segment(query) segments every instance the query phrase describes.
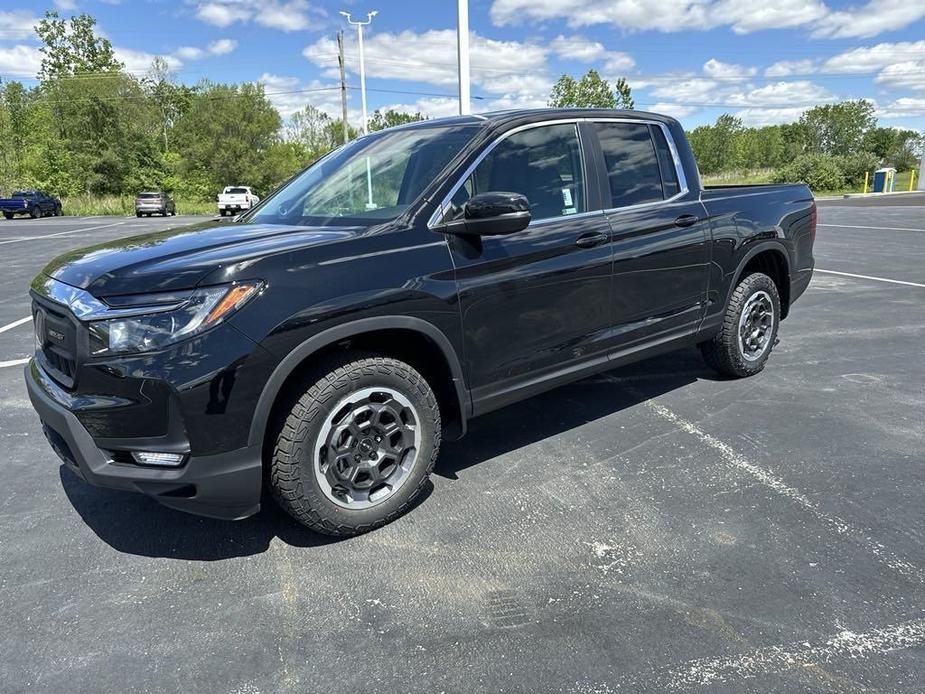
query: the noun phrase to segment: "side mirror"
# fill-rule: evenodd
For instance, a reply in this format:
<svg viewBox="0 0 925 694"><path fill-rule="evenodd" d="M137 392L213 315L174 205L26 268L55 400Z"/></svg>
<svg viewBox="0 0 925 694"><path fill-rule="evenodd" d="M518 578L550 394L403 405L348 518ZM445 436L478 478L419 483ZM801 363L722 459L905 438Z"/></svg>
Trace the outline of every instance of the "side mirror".
<svg viewBox="0 0 925 694"><path fill-rule="evenodd" d="M530 222L531 216L528 200L523 194L511 192L488 192L473 196L463 206L463 218L447 223L444 229L446 233L484 235L505 235L524 230Z"/></svg>

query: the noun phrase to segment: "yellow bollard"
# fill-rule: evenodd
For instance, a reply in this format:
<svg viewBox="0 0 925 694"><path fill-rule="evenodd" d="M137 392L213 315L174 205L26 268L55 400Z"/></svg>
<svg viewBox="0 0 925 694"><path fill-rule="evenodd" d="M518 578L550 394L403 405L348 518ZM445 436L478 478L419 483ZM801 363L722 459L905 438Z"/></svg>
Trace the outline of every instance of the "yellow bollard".
<svg viewBox="0 0 925 694"><path fill-rule="evenodd" d="M913 169L911 172L909 185L908 192L912 192L914 190L914 186L916 174L916 171Z"/></svg>
<svg viewBox="0 0 925 694"><path fill-rule="evenodd" d="M869 175L869 172L865 172L865 176L863 192L865 195L868 191Z"/></svg>

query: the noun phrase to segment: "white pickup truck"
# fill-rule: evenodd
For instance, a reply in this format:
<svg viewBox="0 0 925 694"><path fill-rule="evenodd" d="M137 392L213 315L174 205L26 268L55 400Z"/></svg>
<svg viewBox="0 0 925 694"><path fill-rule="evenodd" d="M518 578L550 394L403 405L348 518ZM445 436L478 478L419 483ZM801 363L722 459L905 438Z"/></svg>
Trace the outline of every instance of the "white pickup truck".
<svg viewBox="0 0 925 694"><path fill-rule="evenodd" d="M229 186L224 188L223 192L218 197L218 211L221 216L228 214L234 215L250 209L259 202L259 197L253 193L250 187L244 186Z"/></svg>

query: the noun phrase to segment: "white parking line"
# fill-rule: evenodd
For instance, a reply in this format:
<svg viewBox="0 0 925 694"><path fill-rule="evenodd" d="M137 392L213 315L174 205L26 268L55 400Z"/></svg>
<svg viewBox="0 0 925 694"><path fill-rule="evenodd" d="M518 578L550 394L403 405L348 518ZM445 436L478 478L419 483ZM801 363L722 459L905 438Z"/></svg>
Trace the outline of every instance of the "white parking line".
<svg viewBox="0 0 925 694"><path fill-rule="evenodd" d="M27 358L20 359L7 361L0 361L0 368L11 367L22 365L26 364L29 360L28 356Z"/></svg>
<svg viewBox="0 0 925 694"><path fill-rule="evenodd" d="M15 328L28 322L32 320L31 314L30 315L6 325L0 327L0 333L2 333Z"/></svg>
<svg viewBox="0 0 925 694"><path fill-rule="evenodd" d="M0 245L2 245L19 242L35 240L60 236L75 233L84 232L108 228L125 224L125 222L118 222L110 224L91 227L83 227L66 231L49 234L0 241Z"/></svg>
<svg viewBox="0 0 925 694"><path fill-rule="evenodd" d="M727 685L769 674L777 674L814 666L819 663L830 663L837 659L859 660L869 658L900 650L918 648L925 642L925 619L918 618L860 632L842 628L837 633L815 639L763 646L737 654L698 658L678 665L663 667L642 676L630 675L618 680L615 687L582 686L571 691L636 691L644 685L660 692L687 690L694 688L713 687L719 684ZM740 689L733 685L732 690Z"/></svg>
<svg viewBox="0 0 925 694"><path fill-rule="evenodd" d="M887 231L902 231L925 232L925 229L909 228L886 227L853 225L837 224L817 224L818 227L824 227L858 229L889 230Z"/></svg>
<svg viewBox="0 0 925 694"><path fill-rule="evenodd" d="M905 577L920 583L925 583L925 574L917 565L898 556L874 538L865 530L855 527L840 517L828 515L817 502L798 489L792 487L779 477L746 458L726 443L704 431L666 407L652 400L645 400L644 405L655 414L693 436L718 453L720 458L733 467L747 474L764 486L790 501L813 516L822 524L829 527L836 534L852 540L878 561Z"/></svg>
<svg viewBox="0 0 925 694"><path fill-rule="evenodd" d="M882 282L914 287L925 288L925 284L912 282L872 276L821 269L817 268L816 267L815 272L855 278Z"/></svg>

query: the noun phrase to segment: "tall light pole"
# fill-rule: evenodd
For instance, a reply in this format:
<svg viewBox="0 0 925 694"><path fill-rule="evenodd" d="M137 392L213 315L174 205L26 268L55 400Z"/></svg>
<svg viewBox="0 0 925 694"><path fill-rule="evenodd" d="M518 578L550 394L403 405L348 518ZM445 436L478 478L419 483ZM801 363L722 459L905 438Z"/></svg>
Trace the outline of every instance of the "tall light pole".
<svg viewBox="0 0 925 694"><path fill-rule="evenodd" d="M923 136L922 149L922 156L920 164L918 184L917 186L917 190L925 192L925 136Z"/></svg>
<svg viewBox="0 0 925 694"><path fill-rule="evenodd" d="M458 0L458 25L457 29L458 49L458 72L459 94L459 112L461 116L471 113L470 98L470 75L469 40L468 0Z"/></svg>
<svg viewBox="0 0 925 694"><path fill-rule="evenodd" d="M362 130L364 135L368 133L367 102L366 95L365 72L363 40L363 27L367 25L371 24L372 18L377 15L377 11L368 12L366 21L353 20L350 13L342 11L339 13L345 17L348 24L356 26L358 33L358 43L360 70L362 114Z"/></svg>

